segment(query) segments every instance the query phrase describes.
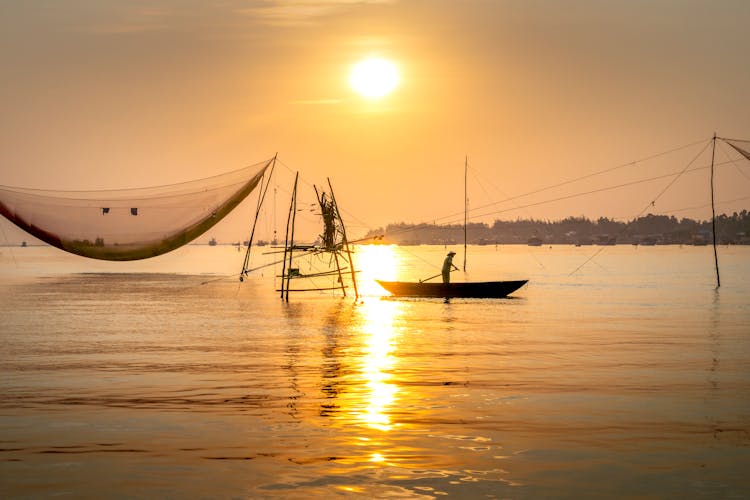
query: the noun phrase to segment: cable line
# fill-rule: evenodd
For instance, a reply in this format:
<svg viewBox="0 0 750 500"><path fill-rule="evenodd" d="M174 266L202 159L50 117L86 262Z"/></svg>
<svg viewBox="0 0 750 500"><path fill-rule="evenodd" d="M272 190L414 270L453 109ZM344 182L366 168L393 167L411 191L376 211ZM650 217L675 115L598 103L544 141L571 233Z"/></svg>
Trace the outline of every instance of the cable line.
<svg viewBox="0 0 750 500"><path fill-rule="evenodd" d="M658 153L633 161L610 167L594 172L565 181L541 188L519 195L514 196L497 202L493 202L488 204L471 209L470 212L476 211L496 205L528 196L566 185L616 170L622 168L644 162L691 147L704 142L708 143L711 141L699 140L687 144L682 146ZM456 213L441 218L435 219L435 221L457 216L460 214ZM491 211L489 214L495 213Z"/></svg>
<svg viewBox="0 0 750 500"><path fill-rule="evenodd" d="M688 171L689 168L708 147L709 144L715 143L715 138L705 144L705 146L698 154L694 156L692 160L661 190L653 200L649 203L634 217L630 223L626 224L616 236L620 236L625 230L647 210L651 207L655 205L656 201L684 174ZM602 246L598 251L593 254L573 271L568 275L571 276L581 269L603 251L607 246Z"/></svg>

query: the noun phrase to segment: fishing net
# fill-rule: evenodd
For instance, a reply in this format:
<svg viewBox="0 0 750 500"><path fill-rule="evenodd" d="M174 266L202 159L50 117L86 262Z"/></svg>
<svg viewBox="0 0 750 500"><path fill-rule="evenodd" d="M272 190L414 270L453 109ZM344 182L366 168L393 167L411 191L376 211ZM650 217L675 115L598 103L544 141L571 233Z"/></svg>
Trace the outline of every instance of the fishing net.
<svg viewBox="0 0 750 500"><path fill-rule="evenodd" d="M750 161L750 141L745 140L727 139L722 139L743 156Z"/></svg>
<svg viewBox="0 0 750 500"><path fill-rule="evenodd" d="M163 186L133 189L98 191L52 191L0 186L0 213L23 230L51 245L71 253L95 259L124 261L142 259L160 255L187 244L214 226L249 195L262 179L266 169L275 160L271 159L233 172L198 180Z"/></svg>

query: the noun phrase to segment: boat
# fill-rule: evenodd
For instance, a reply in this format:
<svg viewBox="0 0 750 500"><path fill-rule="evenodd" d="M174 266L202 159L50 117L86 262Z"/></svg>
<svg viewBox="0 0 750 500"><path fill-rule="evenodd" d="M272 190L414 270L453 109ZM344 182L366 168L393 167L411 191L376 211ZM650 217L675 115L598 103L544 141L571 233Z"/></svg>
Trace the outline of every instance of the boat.
<svg viewBox="0 0 750 500"><path fill-rule="evenodd" d="M534 237L529 238L527 242L528 246L533 246L537 247L542 246L543 241L538 237L534 236Z"/></svg>
<svg viewBox="0 0 750 500"><path fill-rule="evenodd" d="M504 298L526 284L528 280L500 281L472 282L428 283L428 280L441 276L440 274L424 280L415 282L404 282L375 280L379 285L396 297L410 297L443 298L447 301L451 298ZM466 271L466 262L467 240L466 230L468 215L468 197L466 191L466 187L468 167L468 158L465 163L465 189L464 198L465 202L464 235L464 257L463 270Z"/></svg>
<svg viewBox="0 0 750 500"><path fill-rule="evenodd" d="M400 282L375 280L376 282L394 296L399 297L457 298L504 298L526 284L529 280L501 281L475 282L432 283L424 282Z"/></svg>

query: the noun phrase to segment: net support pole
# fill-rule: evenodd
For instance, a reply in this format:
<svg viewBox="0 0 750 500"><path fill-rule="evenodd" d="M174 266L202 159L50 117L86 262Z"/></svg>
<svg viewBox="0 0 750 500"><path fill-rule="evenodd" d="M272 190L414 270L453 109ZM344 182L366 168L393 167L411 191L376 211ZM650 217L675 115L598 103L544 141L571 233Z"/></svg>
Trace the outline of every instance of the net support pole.
<svg viewBox="0 0 750 500"><path fill-rule="evenodd" d="M468 206L467 180L468 174L468 156L466 156L465 161L464 192L464 225L463 229L464 235L464 246L463 267L463 271L466 272L467 256L467 228Z"/></svg>
<svg viewBox="0 0 750 500"><path fill-rule="evenodd" d="M344 297L347 297L346 288L343 278L339 258L339 253L334 241L334 246L330 247L329 248L327 235L329 232L328 221L326 215L327 210L325 201L323 188L321 188L322 193L318 191L317 187L313 186L321 209L321 213L324 223L324 248L333 253L338 279L339 287L341 290ZM331 207L330 209L334 211L334 216L338 217L338 212L332 190L331 188ZM335 241L335 221L331 219L330 223L334 225L330 230L334 236ZM342 236L345 241L345 236L342 232ZM340 221L342 228L344 222ZM330 186L330 179L328 179L329 188Z"/></svg>
<svg viewBox="0 0 750 500"><path fill-rule="evenodd" d="M330 190L332 200L336 211L336 215L341 225L344 251L346 251L349 262L350 271L351 271L352 282L355 294L355 300L356 302L359 298L358 288L356 280L356 272L354 266L353 258L346 233L345 227L338 207L333 189L329 178L327 178L328 185ZM338 266L338 260L337 262L337 268Z"/></svg>
<svg viewBox="0 0 750 500"><path fill-rule="evenodd" d="M299 174L297 171L295 179L287 222L285 239L284 254L281 279L281 298L288 302L290 278L293 254L294 226L296 215L296 198L298 179Z"/></svg>
<svg viewBox="0 0 750 500"><path fill-rule="evenodd" d="M287 271L288 272L285 296L285 301L289 302L289 292L292 275L292 270L294 247L294 236L297 208L297 196L298 176L298 172L295 177L293 207L291 224L290 237L289 241L290 245L289 250L289 265Z"/></svg>
<svg viewBox="0 0 750 500"><path fill-rule="evenodd" d="M713 252L714 254L715 268L717 284L716 287L720 288L720 277L718 259L717 251L716 230L715 196L714 191L714 162L715 156L716 134L714 132L712 148L711 171L710 180L711 178L711 197L712 219Z"/></svg>
<svg viewBox="0 0 750 500"><path fill-rule="evenodd" d="M254 220L248 241L248 244L243 264L242 270L240 274L240 281L243 281L245 276L249 273L249 261L257 223L262 205L265 199L266 193L270 184L271 179L273 175L273 171L275 167L277 157L277 153L271 161L271 168L267 180L264 172L264 176L261 180L259 193ZM264 178L265 182L265 188L264 185Z"/></svg>

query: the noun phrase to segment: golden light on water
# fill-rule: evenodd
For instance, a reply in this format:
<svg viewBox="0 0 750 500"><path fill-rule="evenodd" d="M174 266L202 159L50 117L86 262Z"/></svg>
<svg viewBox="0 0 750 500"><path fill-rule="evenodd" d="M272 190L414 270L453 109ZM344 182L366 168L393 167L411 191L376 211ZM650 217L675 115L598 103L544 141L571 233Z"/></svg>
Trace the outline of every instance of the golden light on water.
<svg viewBox="0 0 750 500"><path fill-rule="evenodd" d="M365 382L367 392L365 399L367 406L360 412L359 419L370 428L388 432L392 427L389 410L395 403L398 393L398 387L392 381L395 359L392 354L395 348L398 333L393 323L399 313L400 303L380 300L370 300L362 304L364 321L362 331L366 337L364 346L365 350L362 368L362 376Z"/></svg>
<svg viewBox="0 0 750 500"><path fill-rule="evenodd" d="M389 281L397 279L398 258L396 251L396 247L392 245L361 245L356 248L356 267L359 273L357 278L360 292L363 296L383 296L390 295L374 280L384 280Z"/></svg>
<svg viewBox="0 0 750 500"><path fill-rule="evenodd" d="M364 341L364 357L362 373L367 389L367 405L359 417L368 427L384 431L390 430L392 424L387 410L395 401L399 388L391 382L394 359L392 353L395 348L395 340L397 333L394 323L402 306L400 303L378 300L368 300L361 303L362 321L362 332L366 337ZM365 296L378 296L387 295L386 291L375 282L376 279L391 280L396 279L398 258L394 247L390 245L362 245L357 248L357 267L360 272L361 293Z"/></svg>

